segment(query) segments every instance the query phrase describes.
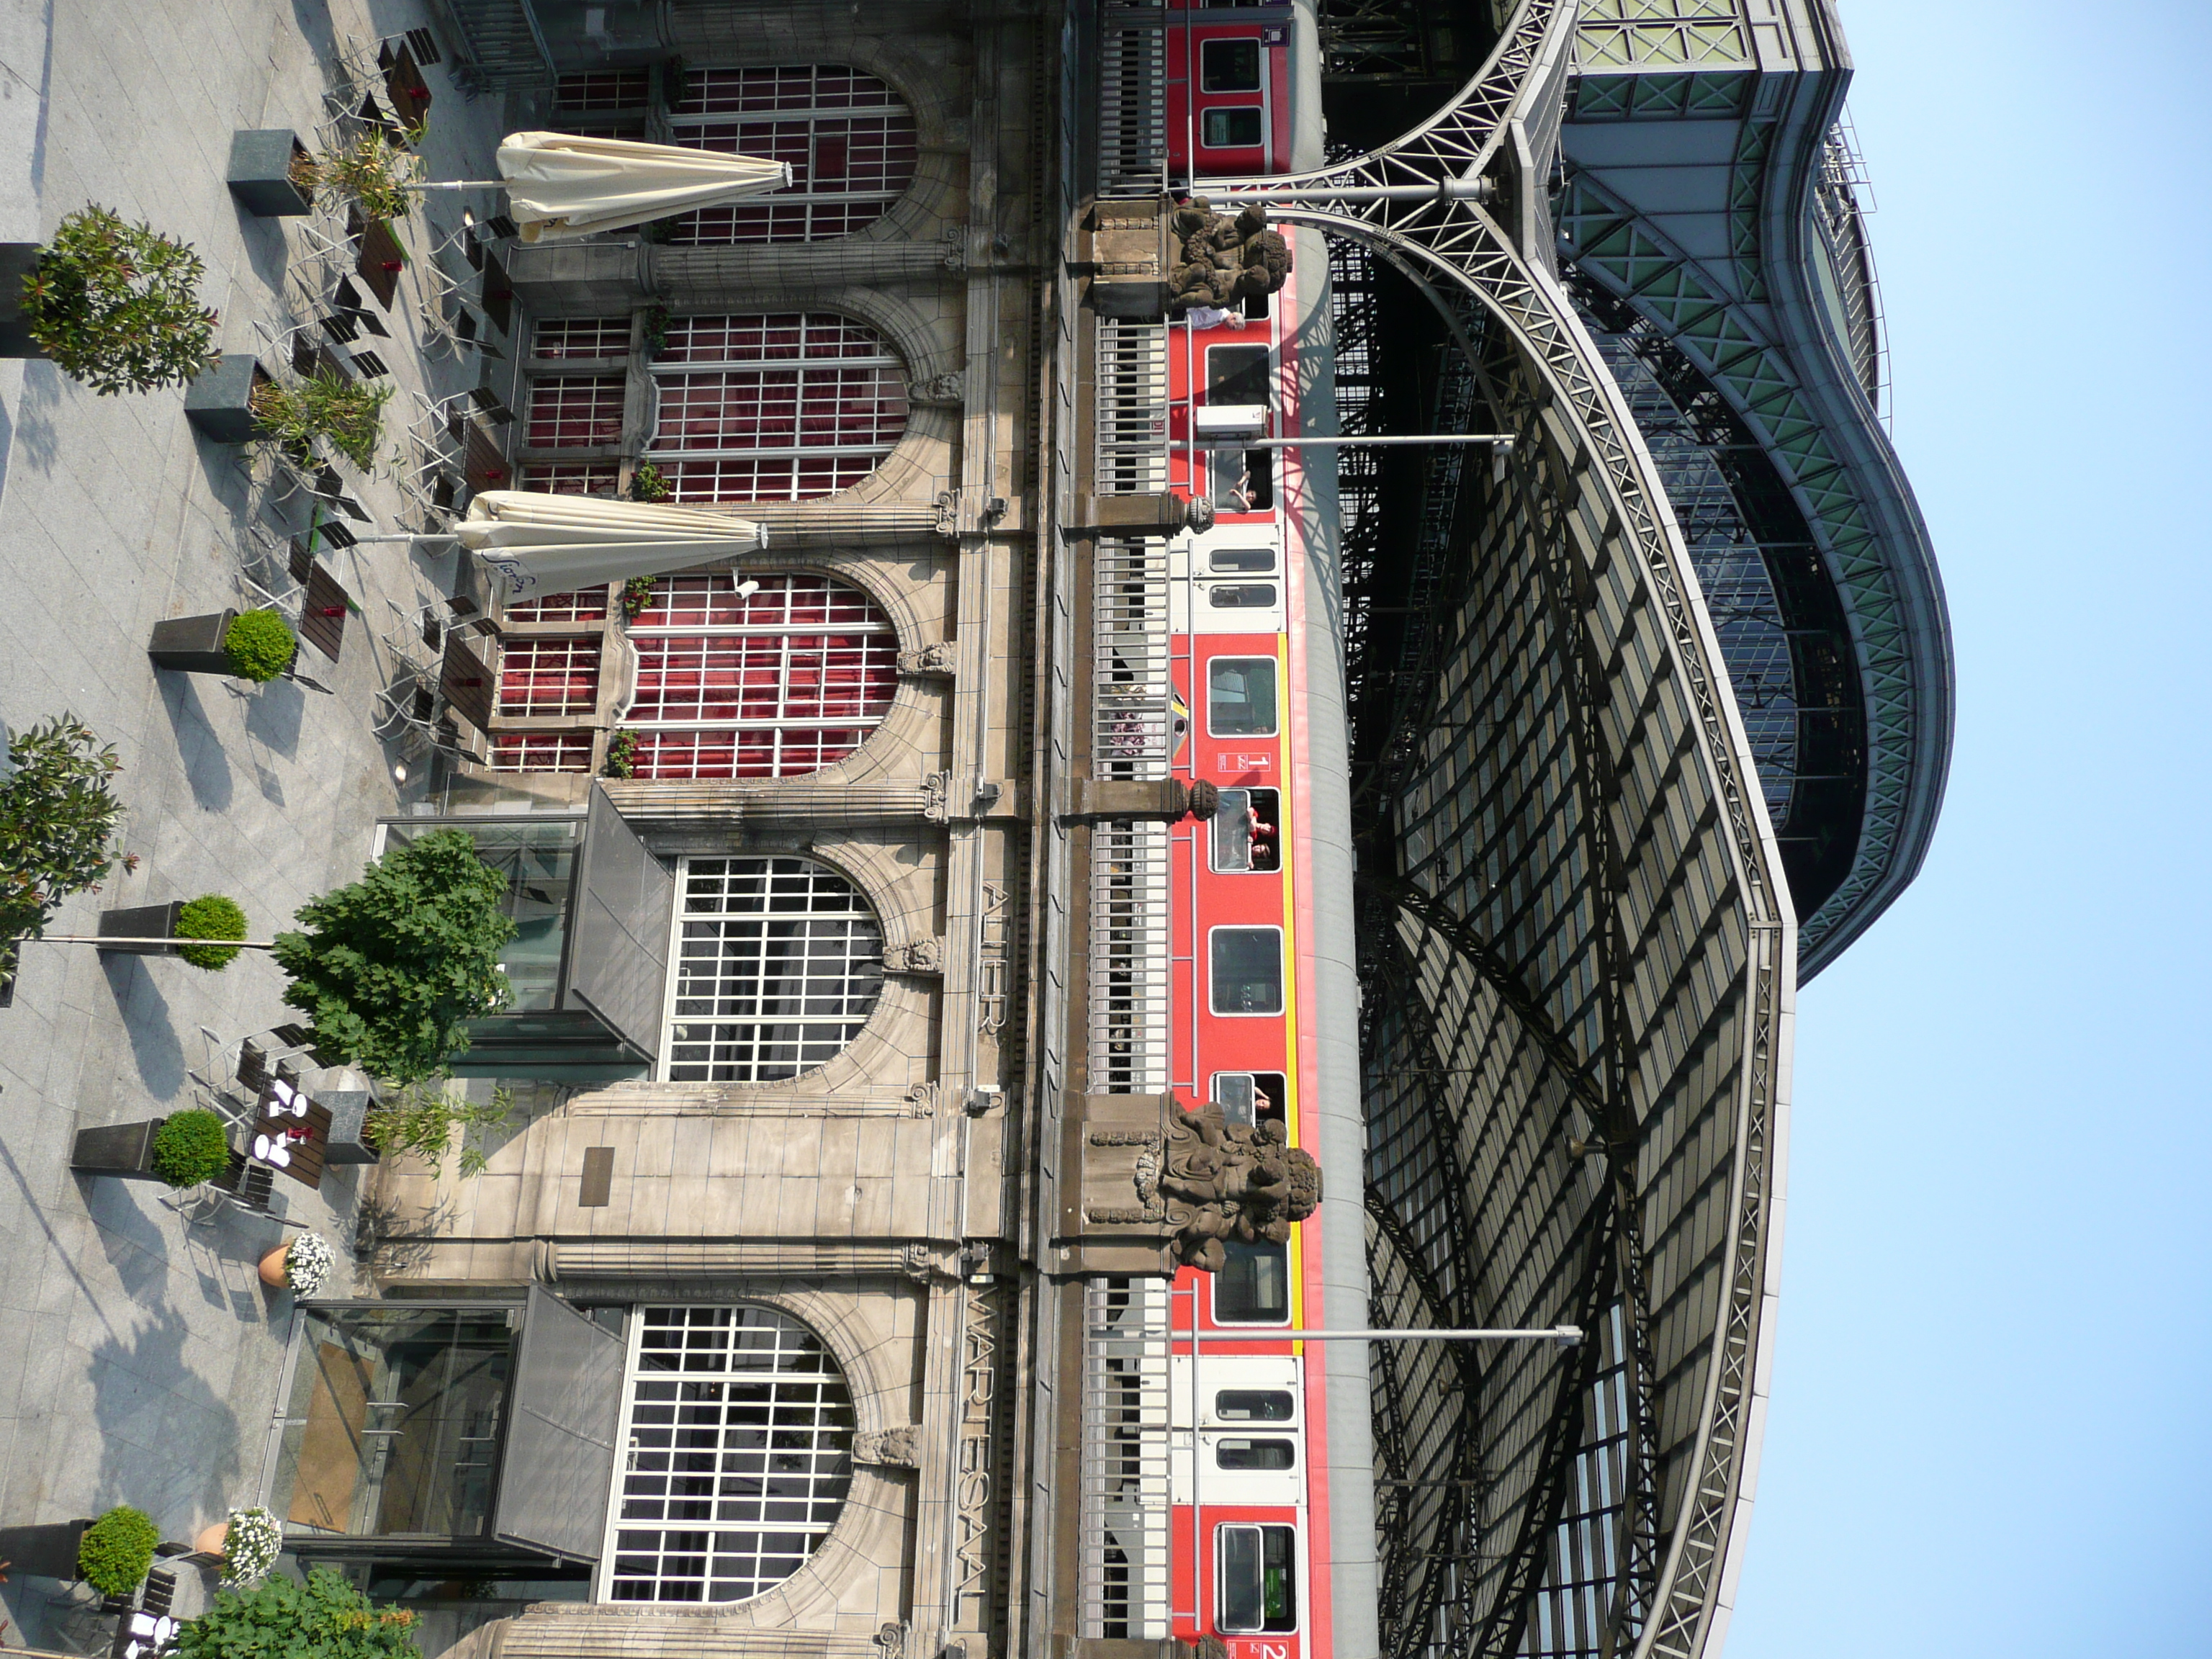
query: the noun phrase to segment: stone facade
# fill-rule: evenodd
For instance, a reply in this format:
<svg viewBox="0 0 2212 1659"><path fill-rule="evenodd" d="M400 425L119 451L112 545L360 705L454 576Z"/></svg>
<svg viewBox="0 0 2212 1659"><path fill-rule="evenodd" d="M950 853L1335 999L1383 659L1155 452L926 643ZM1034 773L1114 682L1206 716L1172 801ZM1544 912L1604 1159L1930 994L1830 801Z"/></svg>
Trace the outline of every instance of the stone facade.
<svg viewBox="0 0 2212 1659"><path fill-rule="evenodd" d="M382 1172L377 1284L386 1296L469 1296L541 1282L582 1309L747 1303L782 1310L817 1335L844 1374L854 1405L853 1486L833 1528L796 1574L753 1600L696 1607L552 1601L473 1632L465 1650L520 1659L753 1653L777 1659L881 1659L1009 1651L1013 1406L1010 1374L1027 1297L1006 1272L1024 1194L1012 1163L1022 1073L1022 944L1031 901L1028 698L1037 513L1033 478L1046 293L1030 275L1045 212L1048 31L1023 9L915 4L748 7L678 0L661 9L663 45L694 68L839 63L881 77L912 110L920 155L905 194L864 232L832 240L694 248L630 241L518 250L511 266L517 297L532 318L799 308L841 312L874 328L902 363L909 404L904 436L867 478L830 499L732 504L769 526L769 548L736 561L747 572L815 571L864 591L895 624L899 680L889 714L857 751L809 777L723 781L607 781L608 796L660 858L797 853L847 877L882 924L884 989L860 1035L825 1065L770 1084L625 1083L572 1095L534 1113L471 1178L397 1164ZM588 775L481 774L456 786L454 799L582 799ZM606 623L600 732L619 724L629 690L619 621ZM620 460L625 482L641 453L646 368L634 354Z"/></svg>

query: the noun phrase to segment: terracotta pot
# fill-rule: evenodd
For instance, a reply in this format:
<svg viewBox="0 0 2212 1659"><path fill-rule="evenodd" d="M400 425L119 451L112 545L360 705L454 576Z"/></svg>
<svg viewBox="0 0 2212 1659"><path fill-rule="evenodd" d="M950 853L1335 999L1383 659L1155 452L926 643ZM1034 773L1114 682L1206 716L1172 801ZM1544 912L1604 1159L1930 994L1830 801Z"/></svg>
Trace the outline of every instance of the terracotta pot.
<svg viewBox="0 0 2212 1659"><path fill-rule="evenodd" d="M229 1522L226 1522L211 1524L200 1531L194 1538L194 1552L204 1555L218 1556L224 1554Z"/></svg>
<svg viewBox="0 0 2212 1659"><path fill-rule="evenodd" d="M259 1275L264 1282L272 1286L283 1287L288 1282L286 1258L289 1247L289 1243L274 1249L264 1257L259 1265Z"/></svg>

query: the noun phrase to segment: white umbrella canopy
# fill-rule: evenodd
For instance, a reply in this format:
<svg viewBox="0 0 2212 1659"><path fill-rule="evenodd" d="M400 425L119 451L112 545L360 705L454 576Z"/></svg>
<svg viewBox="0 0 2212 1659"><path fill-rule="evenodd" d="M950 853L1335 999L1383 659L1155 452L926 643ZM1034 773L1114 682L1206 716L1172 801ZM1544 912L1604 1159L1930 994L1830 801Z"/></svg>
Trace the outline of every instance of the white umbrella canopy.
<svg viewBox="0 0 2212 1659"><path fill-rule="evenodd" d="M526 131L510 134L501 143L496 160L509 194L510 213L524 241L573 239L776 191L792 183L788 163L717 152L615 138Z"/></svg>
<svg viewBox="0 0 2212 1659"><path fill-rule="evenodd" d="M514 592L556 593L688 568L767 546L766 529L757 523L709 511L528 491L490 491L478 494L454 532L463 546L507 579Z"/></svg>

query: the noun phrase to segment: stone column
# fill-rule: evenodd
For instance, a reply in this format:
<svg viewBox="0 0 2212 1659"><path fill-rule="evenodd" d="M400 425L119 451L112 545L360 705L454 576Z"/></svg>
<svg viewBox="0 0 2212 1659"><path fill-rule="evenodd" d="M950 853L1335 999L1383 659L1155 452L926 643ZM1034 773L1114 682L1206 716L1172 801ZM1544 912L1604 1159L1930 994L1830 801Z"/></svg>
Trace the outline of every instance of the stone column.
<svg viewBox="0 0 2212 1659"><path fill-rule="evenodd" d="M632 824L684 826L796 821L815 825L847 827L947 821L947 793L945 775L934 774L914 782L813 783L795 780L669 781L605 780L604 785L612 802Z"/></svg>
<svg viewBox="0 0 2212 1659"><path fill-rule="evenodd" d="M854 287L878 289L918 283L956 280L965 262L963 244L847 236L819 242L707 246L647 246L641 250L644 285L672 307L684 309L731 304L732 295L794 295Z"/></svg>
<svg viewBox="0 0 2212 1659"><path fill-rule="evenodd" d="M765 525L769 536L765 553L748 553L729 562L732 565L769 561L794 551L832 551L904 543L953 532L953 522L949 505L933 501L859 502L833 497L814 501L776 501L733 503L719 509Z"/></svg>
<svg viewBox="0 0 2212 1659"><path fill-rule="evenodd" d="M879 1635L845 1635L757 1626L741 1612L685 1611L609 1604L550 1602L536 1604L505 1626L488 1651L501 1659L886 1659L887 1647Z"/></svg>

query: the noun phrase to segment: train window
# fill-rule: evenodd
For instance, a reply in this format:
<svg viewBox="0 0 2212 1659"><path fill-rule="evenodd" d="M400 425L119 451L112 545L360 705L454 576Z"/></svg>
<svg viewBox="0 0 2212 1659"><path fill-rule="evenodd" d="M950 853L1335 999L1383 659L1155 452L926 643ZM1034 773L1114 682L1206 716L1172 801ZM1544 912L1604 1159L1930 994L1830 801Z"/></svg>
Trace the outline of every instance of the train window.
<svg viewBox="0 0 2212 1659"><path fill-rule="evenodd" d="M1268 406L1273 403L1269 371L1270 348L1261 345L1225 345L1207 349L1207 402L1216 404Z"/></svg>
<svg viewBox="0 0 2212 1659"><path fill-rule="evenodd" d="M1216 1442L1216 1466L1225 1470L1273 1471L1291 1469L1295 1465L1294 1443L1289 1439L1260 1439L1240 1437L1222 1437Z"/></svg>
<svg viewBox="0 0 2212 1659"><path fill-rule="evenodd" d="M1273 452L1263 449L1209 449L1206 456L1213 504L1218 511L1237 513L1271 511L1273 507Z"/></svg>
<svg viewBox="0 0 2212 1659"><path fill-rule="evenodd" d="M1294 1398L1290 1391L1272 1389L1226 1389L1217 1391L1214 1416L1224 1421L1267 1423L1291 1421L1294 1413Z"/></svg>
<svg viewBox="0 0 2212 1659"><path fill-rule="evenodd" d="M1212 1012L1218 1015L1279 1015L1284 1010L1281 929L1273 927L1221 927L1212 930L1210 951Z"/></svg>
<svg viewBox="0 0 2212 1659"><path fill-rule="evenodd" d="M1264 584L1216 584L1207 589L1210 607L1218 609L1234 609L1243 608L1272 609L1277 602L1277 588L1273 583Z"/></svg>
<svg viewBox="0 0 2212 1659"><path fill-rule="evenodd" d="M1296 1587L1296 1528L1286 1526L1224 1526L1219 1528L1215 1628L1223 1634L1286 1632L1297 1629Z"/></svg>
<svg viewBox="0 0 2212 1659"><path fill-rule="evenodd" d="M1244 295L1242 304L1243 315L1249 320L1266 318L1270 314L1269 295L1262 294Z"/></svg>
<svg viewBox="0 0 2212 1659"><path fill-rule="evenodd" d="M1212 868L1218 872L1272 872L1280 869L1279 792L1275 789L1222 789L1212 823Z"/></svg>
<svg viewBox="0 0 2212 1659"><path fill-rule="evenodd" d="M1209 568L1212 572L1261 574L1272 573L1275 564L1275 552L1272 547L1216 546L1209 550Z"/></svg>
<svg viewBox="0 0 2212 1659"><path fill-rule="evenodd" d="M1208 665L1208 732L1214 736L1272 736L1277 732L1276 659L1270 658L1215 658Z"/></svg>
<svg viewBox="0 0 2212 1659"><path fill-rule="evenodd" d="M1226 1323L1284 1323L1290 1317L1286 1247L1271 1243L1249 1243L1231 1239L1224 1242L1225 1263L1212 1282L1213 1313L1216 1322Z"/></svg>
<svg viewBox="0 0 2212 1659"><path fill-rule="evenodd" d="M1255 38L1210 40L1201 43L1200 91L1206 93L1255 92L1261 89L1261 48Z"/></svg>
<svg viewBox="0 0 2212 1659"><path fill-rule="evenodd" d="M1256 148L1261 144L1263 135L1262 111L1255 106L1205 110L1201 129L1201 146L1211 148Z"/></svg>

